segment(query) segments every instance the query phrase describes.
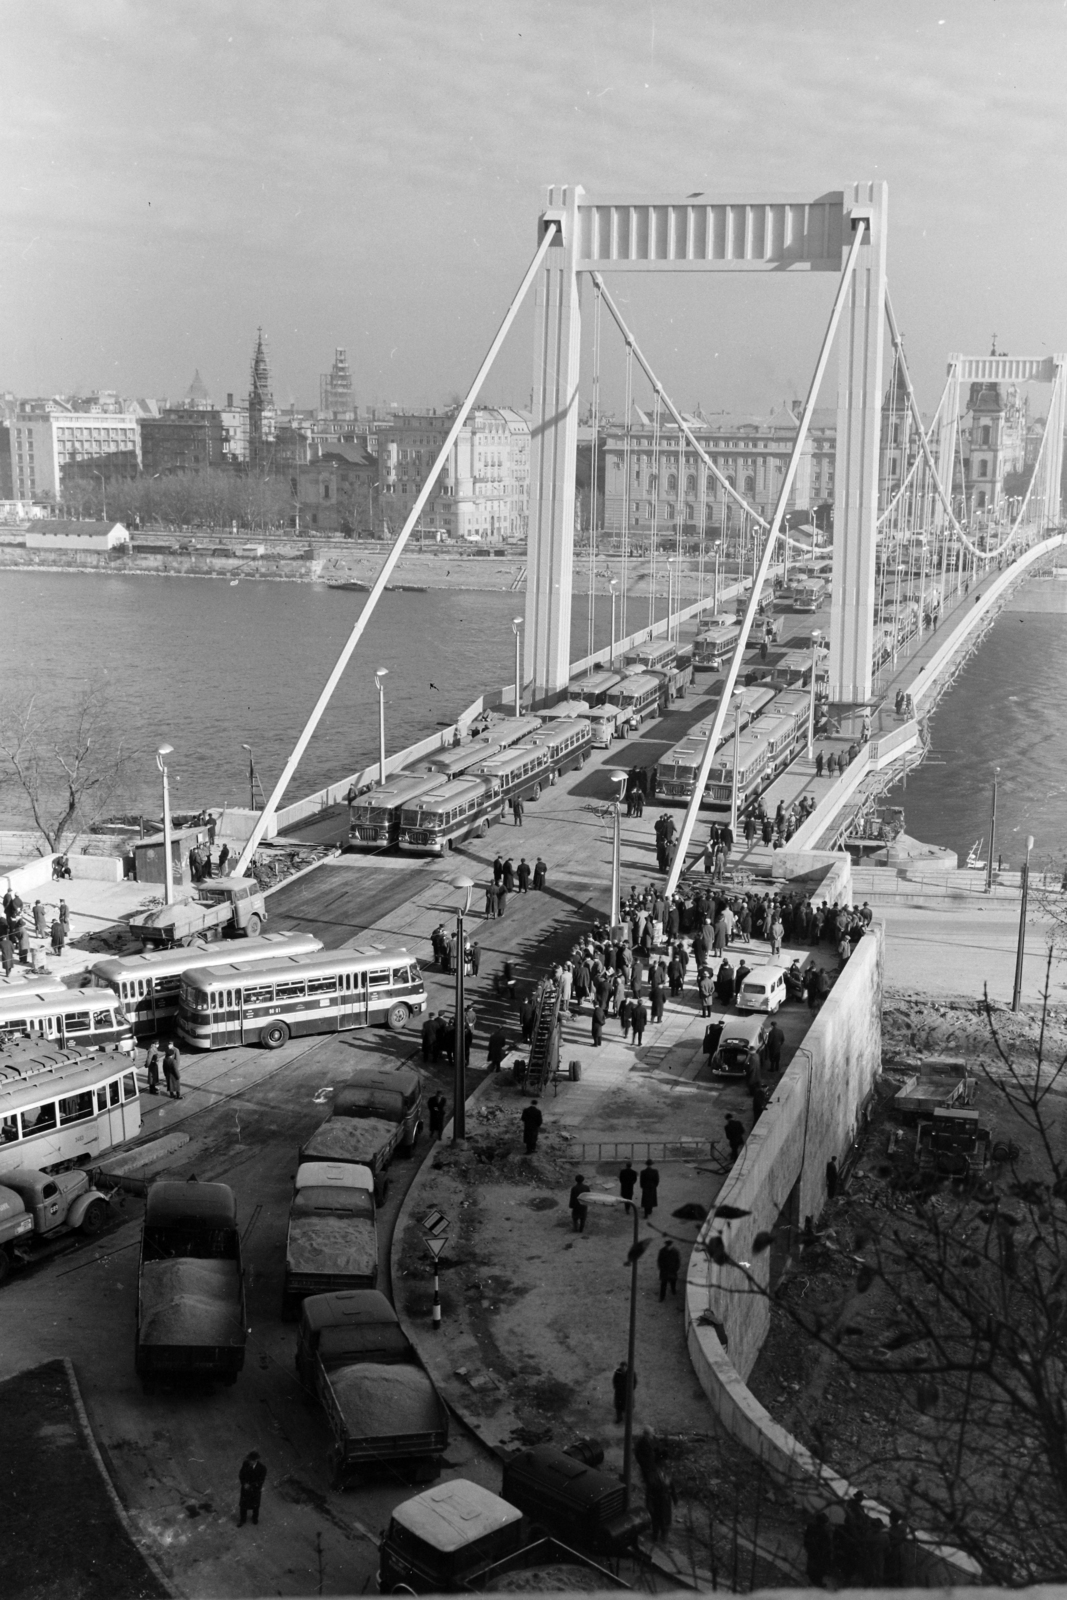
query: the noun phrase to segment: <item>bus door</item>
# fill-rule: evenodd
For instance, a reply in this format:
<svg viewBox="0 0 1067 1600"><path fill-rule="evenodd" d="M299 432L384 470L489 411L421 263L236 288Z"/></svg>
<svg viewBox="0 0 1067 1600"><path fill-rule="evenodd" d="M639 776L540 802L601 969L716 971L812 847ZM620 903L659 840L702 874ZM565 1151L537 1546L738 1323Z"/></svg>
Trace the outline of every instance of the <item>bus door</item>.
<svg viewBox="0 0 1067 1600"><path fill-rule="evenodd" d="M96 1092L97 1113L100 1120L100 1142L102 1146L109 1142L114 1145L123 1142L125 1136L121 1092L121 1080L117 1078L109 1082L98 1086Z"/></svg>
<svg viewBox="0 0 1067 1600"><path fill-rule="evenodd" d="M338 973L338 1026L341 1030L366 1025L368 1020L367 1007L367 983L366 970L344 970Z"/></svg>
<svg viewBox="0 0 1067 1600"><path fill-rule="evenodd" d="M241 1027L240 988L220 988L211 991L211 1016L212 1038L218 1045L235 1045L241 1043Z"/></svg>

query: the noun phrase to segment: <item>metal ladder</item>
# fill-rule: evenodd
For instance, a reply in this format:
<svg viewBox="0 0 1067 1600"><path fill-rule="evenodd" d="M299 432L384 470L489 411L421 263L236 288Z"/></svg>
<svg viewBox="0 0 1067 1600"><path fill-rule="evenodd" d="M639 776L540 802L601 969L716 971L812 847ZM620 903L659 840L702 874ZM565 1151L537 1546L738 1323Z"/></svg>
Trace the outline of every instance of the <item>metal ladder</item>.
<svg viewBox="0 0 1067 1600"><path fill-rule="evenodd" d="M562 994L561 986L551 979L545 979L539 987L537 997L537 1010L525 1081L527 1090L536 1095L558 1072L559 1035L558 1020Z"/></svg>

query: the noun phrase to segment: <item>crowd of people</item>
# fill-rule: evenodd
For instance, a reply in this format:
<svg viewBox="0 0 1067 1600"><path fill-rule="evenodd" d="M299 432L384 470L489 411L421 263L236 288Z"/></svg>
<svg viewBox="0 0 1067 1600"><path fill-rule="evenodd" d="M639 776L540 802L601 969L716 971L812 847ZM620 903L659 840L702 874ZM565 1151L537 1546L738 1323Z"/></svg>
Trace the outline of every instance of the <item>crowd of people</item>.
<svg viewBox="0 0 1067 1600"><path fill-rule="evenodd" d="M70 935L70 913L66 901L62 899L52 913L40 898L36 899L28 915L24 902L18 892L9 888L2 897L3 917L0 921L0 960L5 976L9 976L16 964L36 969L39 950L34 941L49 942L53 956L61 956Z"/></svg>

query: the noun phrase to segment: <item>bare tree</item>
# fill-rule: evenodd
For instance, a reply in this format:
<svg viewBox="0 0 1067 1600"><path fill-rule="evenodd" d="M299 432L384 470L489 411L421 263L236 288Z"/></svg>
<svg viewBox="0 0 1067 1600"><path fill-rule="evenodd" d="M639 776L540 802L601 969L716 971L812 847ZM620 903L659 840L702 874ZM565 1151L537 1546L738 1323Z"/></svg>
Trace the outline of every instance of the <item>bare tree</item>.
<svg viewBox="0 0 1067 1600"><path fill-rule="evenodd" d="M0 725L0 792L5 788L20 791L41 837L40 854L57 853L101 818L123 793L130 754L113 729L104 694L89 685L65 717L57 718L53 711L42 708L36 695L6 705Z"/></svg>

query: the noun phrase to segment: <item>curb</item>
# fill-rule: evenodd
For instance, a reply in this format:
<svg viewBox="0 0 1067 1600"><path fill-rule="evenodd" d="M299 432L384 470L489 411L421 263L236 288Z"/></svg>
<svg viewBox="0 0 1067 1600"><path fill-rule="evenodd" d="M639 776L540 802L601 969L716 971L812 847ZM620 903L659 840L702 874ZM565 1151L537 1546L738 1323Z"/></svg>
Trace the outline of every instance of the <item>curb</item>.
<svg viewBox="0 0 1067 1600"><path fill-rule="evenodd" d="M69 1357L61 1357L68 1380L72 1402L76 1412L83 1437L99 1474L102 1484L117 1517L130 1540L167 1594L178 1600L184 1600L184 1591L177 1588L160 1564L159 1559L133 1524L116 1488L92 1429L73 1365Z"/></svg>

